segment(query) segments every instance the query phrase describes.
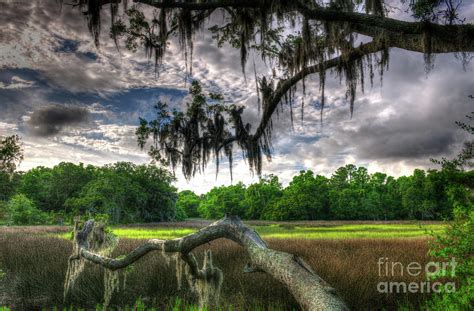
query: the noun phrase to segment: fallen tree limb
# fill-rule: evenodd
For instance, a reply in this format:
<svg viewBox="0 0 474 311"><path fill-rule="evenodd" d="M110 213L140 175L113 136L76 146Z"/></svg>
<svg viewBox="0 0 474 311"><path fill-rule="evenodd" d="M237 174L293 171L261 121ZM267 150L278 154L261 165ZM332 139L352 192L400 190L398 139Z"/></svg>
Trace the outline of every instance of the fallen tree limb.
<svg viewBox="0 0 474 311"><path fill-rule="evenodd" d="M270 249L256 231L246 226L238 217L228 216L194 233L178 239L166 240L152 239L137 248L124 257L117 259L107 257L94 251L93 243L99 243L103 235L90 228L95 226L92 220L88 220L81 231L75 225L75 251L69 261L84 260L97 264L113 271L127 267L150 252L155 251L179 254L180 258L187 264L187 270L192 276L193 281L205 281L217 279L220 271L212 265L212 258L210 251L206 252L203 268L199 269L197 262L191 251L198 247L216 239L225 238L234 241L246 250L250 258L249 264L244 268L244 272L265 272L284 284L304 310L348 310L347 306L332 287L316 274L307 263L297 256L284 252Z"/></svg>

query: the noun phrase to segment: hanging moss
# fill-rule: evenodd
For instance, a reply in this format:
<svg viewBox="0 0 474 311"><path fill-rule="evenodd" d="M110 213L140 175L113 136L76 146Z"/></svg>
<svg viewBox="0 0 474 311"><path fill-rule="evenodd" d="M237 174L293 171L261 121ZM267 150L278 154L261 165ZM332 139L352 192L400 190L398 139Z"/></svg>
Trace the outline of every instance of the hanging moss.
<svg viewBox="0 0 474 311"><path fill-rule="evenodd" d="M84 270L85 264L85 260L79 255L80 247L79 242L84 242L80 240L83 239L83 235L81 231L86 230L85 224L80 223L78 219L75 220L73 235L73 249L72 254L68 261L68 266L65 279L63 292L64 300L66 300L71 290L74 286L77 280ZM83 241L86 243L88 241Z"/></svg>
<svg viewBox="0 0 474 311"><path fill-rule="evenodd" d="M252 172L261 173L263 156L271 160L273 114L277 119L283 109L289 109L289 117L293 128L295 99L301 95L300 113L302 121L304 115L308 68L318 68L320 96L320 117L322 122L326 99L326 62L339 56L337 66L331 65L346 87L346 96L351 117L353 113L358 85L364 91L366 70L372 86L375 69L379 71L381 79L389 64L389 51L386 45L388 35L382 31L372 41L382 51L379 56L369 55L355 59L351 56L356 48L356 37L350 23L342 21L318 21L299 14L291 0L273 0L254 7L229 6L221 9L192 10L188 8L168 7L156 10L152 19L147 19L139 6L124 7L126 19L119 17L116 3L111 5L113 25L111 33L115 39L123 38L128 49L135 50L143 45L149 58L154 57L156 68L160 66L167 49L170 36L178 37L185 65L186 77L191 77L192 73L194 35L213 12L221 13L223 22L209 28L219 47L227 43L240 51L240 62L244 78L246 65L251 50L258 54L273 67L272 77L258 77L254 63L254 73L256 84L258 113L262 117L256 130L242 120L243 107L225 104L222 98L215 98L204 93L199 85L192 83L190 93L193 98L183 111L169 110L164 103L157 103L157 117L153 120L142 120L137 135L139 145L143 148L150 139L149 154L156 163L167 165L174 171L180 166L184 175L188 179L205 170L210 159L214 159L217 175L223 157L228 160L231 179L234 145L239 147ZM331 0L324 5L334 10L353 12L364 6L367 14L385 16L383 0ZM87 15L94 38L100 30L100 5L95 1L80 0L83 6L92 6ZM426 31L426 64L431 63L430 49L434 45ZM307 2L305 6L309 10L322 4ZM290 86L281 89L282 85L292 82Z"/></svg>
<svg viewBox="0 0 474 311"><path fill-rule="evenodd" d="M67 269L63 292L64 299L66 300L70 292L74 287L77 280L83 271L84 271L85 263L84 259L80 258L72 261L70 260L68 263L68 267Z"/></svg>
<svg viewBox="0 0 474 311"><path fill-rule="evenodd" d="M109 306L113 293L118 292L119 288L120 288L119 273L118 271L114 271L106 268L104 272L104 310L107 310Z"/></svg>
<svg viewBox="0 0 474 311"><path fill-rule="evenodd" d="M382 17L385 15L384 2L383 0L365 0L365 10L367 14L371 13Z"/></svg>
<svg viewBox="0 0 474 311"><path fill-rule="evenodd" d="M222 95L212 93L204 94L200 85L197 81L193 81L190 88L192 99L187 105L187 112L169 111L167 104L161 103L156 104L157 114L156 119L151 121L143 121L137 132L140 141L145 142L151 137L153 142L149 154L157 161L169 165L174 169L181 163L184 176L191 178L197 172L204 170L212 154L216 160L217 170L219 166L219 157L222 155L226 156L232 170L232 146L225 142L241 132L232 133L228 123L231 115L240 120L240 116L243 111L242 107L224 105Z"/></svg>
<svg viewBox="0 0 474 311"><path fill-rule="evenodd" d="M175 270L176 274L177 286L178 290L180 290L182 286L182 280L184 271L185 263L181 258L181 254L179 253L175 253L173 257L175 261Z"/></svg>
<svg viewBox="0 0 474 311"><path fill-rule="evenodd" d="M162 258L163 258L166 265L168 268L170 265L170 263L171 259L168 253L166 252L165 247L165 243L163 240L161 247L161 252Z"/></svg>
<svg viewBox="0 0 474 311"><path fill-rule="evenodd" d="M217 306L219 302L223 280L223 275L221 270L214 266L212 256L211 250L205 250L204 256L203 265L199 272L199 277L192 275L189 266L186 266L185 273L190 289L196 294L199 304L199 309L202 310L213 306Z"/></svg>
<svg viewBox="0 0 474 311"><path fill-rule="evenodd" d="M423 55L424 57L425 67L425 71L428 73L433 67L434 59L434 55L432 54L433 48L433 42L429 27L426 27L423 33L422 41L424 50L425 51Z"/></svg>
<svg viewBox="0 0 474 311"><path fill-rule="evenodd" d="M64 285L64 299L66 300L70 292L74 287L77 280L85 269L85 261L79 254L80 247L85 247L90 251L103 256L110 256L118 244L118 238L111 232L106 229L106 224L101 222L94 223L92 222L81 223L80 221L76 220L74 228L73 253L68 262L68 268L66 273L66 277ZM107 269L105 269L104 276L104 306L108 306L113 293L119 290L119 283L118 272Z"/></svg>

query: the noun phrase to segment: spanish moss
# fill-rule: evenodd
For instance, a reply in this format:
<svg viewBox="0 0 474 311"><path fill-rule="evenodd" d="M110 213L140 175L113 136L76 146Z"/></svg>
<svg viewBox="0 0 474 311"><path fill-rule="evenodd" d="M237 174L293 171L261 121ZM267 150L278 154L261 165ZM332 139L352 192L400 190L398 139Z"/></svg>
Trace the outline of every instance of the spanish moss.
<svg viewBox="0 0 474 311"><path fill-rule="evenodd" d="M246 82L246 65L249 55L259 55L266 65L270 64L271 76L257 76L255 61L253 65L257 96L256 104L261 121L253 127L242 119L243 107L225 102L222 96L205 94L197 80L192 83L190 93L193 98L182 110L170 110L166 103L156 103L157 112L155 120L141 120L141 124L136 133L140 148L149 147L149 154L155 163L169 166L174 172L180 165L184 176L188 179L205 170L210 159L214 159L217 177L222 157L228 161L231 178L234 155L234 145L238 146L252 173L261 174L263 156L271 161L273 116L279 118L285 104L289 109L289 118L293 129L295 100L301 95L300 115L303 121L308 76L314 74L319 75L320 103L320 119L321 125L326 102L326 89L327 71L333 70L345 87L349 113L353 116L358 86L363 93L366 75L373 87L374 72L378 71L382 84L384 72L388 69L390 44L394 41L393 33L383 28L372 31L360 31L354 23L344 19L322 18L312 15L312 11L328 9L332 12L355 13L373 15L382 20L392 8L381 0L341 0L298 2L283 0L271 0L245 4L230 5L221 7L217 3L205 1L177 2L160 2L138 1L155 10L152 19L145 16L143 6L135 5L129 7L126 1L111 2L110 6L112 19L111 35L117 44L123 41L127 49L134 51L142 47L150 59L154 59L156 72L162 63L172 36L178 37L185 68L185 81L192 80L195 33L203 29L203 23L215 13L223 16L222 22L208 27L219 48L227 44L239 51L242 75ZM424 52L427 71L432 67L433 53L439 46L432 33L432 27L427 23L421 24L422 34L409 39L411 44ZM89 29L97 45L101 28L101 0L81 0L77 2L86 12ZM415 17L427 21L444 14L447 23L452 24L457 21L452 13L440 10L431 12L415 12ZM361 44L356 36L360 33L372 38L372 42ZM122 2L124 14L119 15L118 2ZM413 8L413 1L407 4Z"/></svg>

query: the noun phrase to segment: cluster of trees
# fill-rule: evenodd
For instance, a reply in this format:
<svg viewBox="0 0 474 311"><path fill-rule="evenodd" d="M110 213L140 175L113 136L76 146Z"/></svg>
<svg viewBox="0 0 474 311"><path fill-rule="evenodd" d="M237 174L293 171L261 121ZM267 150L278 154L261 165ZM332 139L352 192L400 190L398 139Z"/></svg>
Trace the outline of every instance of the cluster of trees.
<svg viewBox="0 0 474 311"><path fill-rule="evenodd" d="M216 187L200 197L189 190L180 192L177 202L178 208L184 210L189 217L218 218L228 214L235 214L244 219L287 220L311 220L326 219L359 220L430 219L443 219L451 216L453 202L461 200L468 195L465 189L454 181L461 178L472 183L474 172L455 171L446 169L425 171L417 169L412 175L395 178L383 173L368 174L366 168L348 165L338 168L330 178L320 175L316 175L311 171L301 171L290 183L287 187L283 188L277 176L271 175L247 187L242 182L235 185Z"/></svg>
<svg viewBox="0 0 474 311"><path fill-rule="evenodd" d="M106 214L112 223L142 222L167 221L184 218L184 214L176 210L177 189L172 185L174 178L168 171L152 165L135 165L131 163L121 162L101 167L63 162L51 168L43 167L36 167L24 173L7 174L0 171L0 221L15 224L56 223L66 221L76 215L89 215Z"/></svg>

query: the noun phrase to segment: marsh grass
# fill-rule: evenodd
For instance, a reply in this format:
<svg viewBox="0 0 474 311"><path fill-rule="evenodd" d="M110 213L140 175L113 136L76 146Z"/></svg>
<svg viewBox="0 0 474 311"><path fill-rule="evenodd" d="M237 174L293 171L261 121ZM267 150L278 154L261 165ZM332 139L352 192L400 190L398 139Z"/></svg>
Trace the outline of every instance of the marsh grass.
<svg viewBox="0 0 474 311"><path fill-rule="evenodd" d="M407 238L399 237L380 239L369 238L357 239L308 239L266 238L270 247L299 255L311 265L319 275L337 289L352 309L359 310L393 310L403 303L416 306L429 296L425 294L379 294L376 289L377 283L383 281L378 274L377 260L381 257L388 257L392 260L407 264L413 261L423 264L427 262L428 243L426 238ZM72 248L71 241L57 236L51 236L52 230L39 230L40 234L36 234L33 228L23 229L20 233L0 228L0 265L6 274L2 281L6 295L0 305L11 306L13 310L40 310L42 306L50 309L54 306L63 308L63 284L67 266L67 260ZM202 254L205 249L212 248L215 264L224 271L220 310L285 310L298 309L296 302L284 287L267 275L260 273L246 274L241 271L249 258L236 243L225 240L217 240L196 250L195 254L202 260ZM186 286L178 291L174 262L167 264L159 252L150 254L134 264L127 277L127 287L112 297L111 306L132 306L138 297L142 297L143 304L161 310L174 308L176 297L180 297L181 303L177 310L185 310L195 305L196 299ZM93 310L103 302L103 271L98 267L89 264L79 279L66 305ZM143 240L122 238L113 256L118 256L128 253L140 244ZM271 224L264 226L267 234L284 230L297 231L299 226L286 229ZM163 229L183 235L188 228L167 228ZM420 281L415 278L411 278L400 276L390 281ZM154 238L160 237L156 229L141 227L141 230L150 230ZM338 231L333 226L324 228L324 234ZM347 224L346 232L354 233L352 225ZM365 230L373 230L373 226L369 225ZM393 229L403 231L404 227Z"/></svg>
<svg viewBox="0 0 474 311"><path fill-rule="evenodd" d="M288 225L281 225L274 224L266 226L254 226L263 238L275 238L286 239L290 238L301 239L349 239L372 238L417 238L426 236L428 232L434 231L437 232L443 229L445 225L435 224L354 224L327 226L323 227L315 226L298 226L288 227Z"/></svg>
<svg viewBox="0 0 474 311"><path fill-rule="evenodd" d="M290 223L269 223L265 224L259 223L251 224L263 238L296 239L349 239L372 238L416 238L428 236L432 232L439 233L445 228L445 224L435 223L373 223L369 224L365 223L336 223L321 225L317 223L306 222L292 224ZM174 227L167 225L158 224L146 226L122 226L113 228L113 232L120 238L141 239L159 238L164 239L169 239L178 238L192 233L198 230L191 221L186 228L186 222L180 222ZM67 238L71 237L70 233L66 233L62 227L56 227L61 237ZM48 230L43 230L44 233L54 234L54 228Z"/></svg>

